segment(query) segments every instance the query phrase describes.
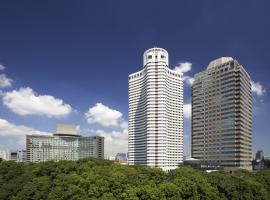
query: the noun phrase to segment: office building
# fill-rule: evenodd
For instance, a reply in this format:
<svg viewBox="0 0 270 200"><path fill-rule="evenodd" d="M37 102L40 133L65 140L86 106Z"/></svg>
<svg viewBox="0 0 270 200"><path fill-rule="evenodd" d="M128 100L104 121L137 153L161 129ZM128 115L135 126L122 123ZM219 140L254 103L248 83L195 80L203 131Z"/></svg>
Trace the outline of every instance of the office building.
<svg viewBox="0 0 270 200"><path fill-rule="evenodd" d="M25 150L0 150L0 158L3 160L9 161L24 162L26 161L26 157Z"/></svg>
<svg viewBox="0 0 270 200"><path fill-rule="evenodd" d="M7 150L0 150L0 159L3 160L8 160L9 158L9 154Z"/></svg>
<svg viewBox="0 0 270 200"><path fill-rule="evenodd" d="M251 170L252 152L252 105L251 82L250 77L242 65L236 60L230 57L222 57L211 62L205 70L195 75L195 80L192 87L192 157L200 160L206 164L221 166L228 171L233 171L239 168Z"/></svg>
<svg viewBox="0 0 270 200"><path fill-rule="evenodd" d="M263 152L264 151L261 150L257 151L255 158L256 161L260 161L264 159Z"/></svg>
<svg viewBox="0 0 270 200"><path fill-rule="evenodd" d="M56 161L63 160L76 160L89 157L104 158L104 138L99 136L85 137L77 134L76 130L76 126L59 124L54 135L27 135L26 139L27 161L35 163L38 162L42 162L52 160Z"/></svg>
<svg viewBox="0 0 270 200"><path fill-rule="evenodd" d="M127 157L126 153L117 153L117 155L115 157L115 161L117 161L121 163L121 162L126 163L127 161Z"/></svg>
<svg viewBox="0 0 270 200"><path fill-rule="evenodd" d="M12 161L16 161L17 163L17 158L18 154L17 151L9 151L9 156L8 160Z"/></svg>
<svg viewBox="0 0 270 200"><path fill-rule="evenodd" d="M26 162L26 150L18 150L17 153L17 162Z"/></svg>
<svg viewBox="0 0 270 200"><path fill-rule="evenodd" d="M129 85L129 111L128 130L129 134L128 139L128 163L132 165L135 164L161 168L164 170L176 169L183 161L183 83L182 74L170 69L169 66L169 56L167 50L160 48L152 48L144 52L143 59L143 69L135 73L130 74L128 79Z"/></svg>
<svg viewBox="0 0 270 200"><path fill-rule="evenodd" d="M193 158L184 158L183 166L187 167L191 167L191 168L207 172L220 171L224 169L224 168L220 166L216 166L208 165L202 162L201 160Z"/></svg>

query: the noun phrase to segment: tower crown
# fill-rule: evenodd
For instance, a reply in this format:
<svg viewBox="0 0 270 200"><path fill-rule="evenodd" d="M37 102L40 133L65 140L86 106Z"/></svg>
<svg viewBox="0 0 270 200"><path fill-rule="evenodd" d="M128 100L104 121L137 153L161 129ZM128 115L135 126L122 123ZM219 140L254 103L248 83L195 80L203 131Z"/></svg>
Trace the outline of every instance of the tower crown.
<svg viewBox="0 0 270 200"><path fill-rule="evenodd" d="M150 62L164 62L168 67L169 63L169 55L167 51L164 49L155 47L150 49L149 49L144 52L143 57L144 63L143 61L143 66L147 65Z"/></svg>
<svg viewBox="0 0 270 200"><path fill-rule="evenodd" d="M233 58L231 57L222 57L218 58L210 62L207 68L208 69L209 69L216 66L221 65L228 62L233 60Z"/></svg>

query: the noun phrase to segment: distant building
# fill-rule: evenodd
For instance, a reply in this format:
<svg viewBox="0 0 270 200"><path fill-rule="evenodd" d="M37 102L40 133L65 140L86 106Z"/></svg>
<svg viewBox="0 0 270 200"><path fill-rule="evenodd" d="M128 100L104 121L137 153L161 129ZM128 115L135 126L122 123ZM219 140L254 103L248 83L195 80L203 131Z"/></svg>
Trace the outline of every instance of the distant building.
<svg viewBox="0 0 270 200"><path fill-rule="evenodd" d="M186 166L196 169L207 172L210 172L222 170L225 169L221 166L215 165L214 166L208 163L202 162L201 160L193 158L185 158L183 164L185 166Z"/></svg>
<svg viewBox="0 0 270 200"><path fill-rule="evenodd" d="M264 156L264 159L270 160L270 156L266 156L268 155Z"/></svg>
<svg viewBox="0 0 270 200"><path fill-rule="evenodd" d="M9 160L12 161L16 161L17 163L17 155L18 155L17 151L9 151Z"/></svg>
<svg viewBox="0 0 270 200"><path fill-rule="evenodd" d="M56 129L56 133L53 135L26 135L26 152L27 150L26 156L27 162L31 162L35 163L38 162L42 162L52 160L56 161L63 160L76 160L89 157L104 158L104 137L97 136L85 137L77 134L76 130L76 126L70 125L58 124Z"/></svg>
<svg viewBox="0 0 270 200"><path fill-rule="evenodd" d="M107 159L113 161L115 160L115 156L108 156Z"/></svg>
<svg viewBox="0 0 270 200"><path fill-rule="evenodd" d="M255 155L255 157L253 161L252 162L253 170L262 170L267 168L267 159L266 161L263 155L263 151L262 150L258 150Z"/></svg>
<svg viewBox="0 0 270 200"><path fill-rule="evenodd" d="M198 159L185 157L183 163L184 166L188 166L196 169L200 169L202 164L202 162Z"/></svg>
<svg viewBox="0 0 270 200"><path fill-rule="evenodd" d="M230 57L222 57L210 62L206 70L196 74L194 82L192 86L192 157L198 159L207 164L219 166L223 166L226 171L233 171L241 168L251 170L252 152L252 106L251 79L244 67L236 60Z"/></svg>
<svg viewBox="0 0 270 200"><path fill-rule="evenodd" d="M152 48L145 51L143 57L143 69L137 72L130 74L128 78L129 82L129 103L128 142L128 163L131 165L144 165L152 167L158 167L164 170L169 170L177 168L179 164L183 162L183 75L169 68L169 54L165 49L159 48Z"/></svg>
<svg viewBox="0 0 270 200"><path fill-rule="evenodd" d="M117 155L115 157L115 161L123 162L127 162L127 157L126 153L117 153Z"/></svg>
<svg viewBox="0 0 270 200"><path fill-rule="evenodd" d="M6 150L0 150L0 159L4 160L8 160L9 156L9 152Z"/></svg>
<svg viewBox="0 0 270 200"><path fill-rule="evenodd" d="M0 153L0 157L2 160L13 161L20 162L24 162L26 161L26 157L25 150L1 150Z"/></svg>
<svg viewBox="0 0 270 200"><path fill-rule="evenodd" d="M263 160L259 161L255 160L252 162L253 170L262 170L267 168L264 161Z"/></svg>
<svg viewBox="0 0 270 200"><path fill-rule="evenodd" d="M26 150L20 150L18 151L17 152L17 162L26 162Z"/></svg>
<svg viewBox="0 0 270 200"><path fill-rule="evenodd" d="M257 152L255 156L255 160L257 161L260 161L264 159L263 152L264 151L261 150L257 151Z"/></svg>

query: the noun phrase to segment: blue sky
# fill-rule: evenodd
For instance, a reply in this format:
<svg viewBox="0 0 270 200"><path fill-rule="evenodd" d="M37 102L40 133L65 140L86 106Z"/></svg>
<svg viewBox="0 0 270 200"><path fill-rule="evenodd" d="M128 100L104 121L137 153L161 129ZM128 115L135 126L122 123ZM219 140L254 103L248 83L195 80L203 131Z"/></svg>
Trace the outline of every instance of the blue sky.
<svg viewBox="0 0 270 200"><path fill-rule="evenodd" d="M246 69L254 81L253 138L253 150L263 149L266 154L270 155L269 113L269 84L270 26L269 1L253 1L249 0L235 1L130 1L123 0L109 1L93 1L81 0L77 1L61 0L57 1L12 0L0 2L0 96L0 149L24 148L24 135L31 133L54 133L55 123L70 123L78 125L79 131L84 135L102 134L106 137L106 142L107 155L114 155L117 151L126 151L126 124L128 113L128 74L138 71L142 68L142 55L145 50L154 46L165 48L170 53L170 68L177 66L186 71L185 76L191 77L196 73L204 69L210 61L222 56L230 56L236 58ZM190 154L190 119L186 115L184 124L185 136L185 154ZM184 91L184 98L187 106L190 102L190 85L186 80Z"/></svg>

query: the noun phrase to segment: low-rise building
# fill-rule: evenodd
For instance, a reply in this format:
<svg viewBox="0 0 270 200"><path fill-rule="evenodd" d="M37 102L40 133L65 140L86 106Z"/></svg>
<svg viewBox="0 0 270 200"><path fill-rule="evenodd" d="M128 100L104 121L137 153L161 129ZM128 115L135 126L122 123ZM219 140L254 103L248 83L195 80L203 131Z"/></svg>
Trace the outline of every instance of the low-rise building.
<svg viewBox="0 0 270 200"><path fill-rule="evenodd" d="M6 150L0 150L0 159L3 160L8 160L8 151Z"/></svg>
<svg viewBox="0 0 270 200"><path fill-rule="evenodd" d="M183 166L188 167L192 167L190 168L196 169L207 172L211 172L216 171L224 170L224 167L223 167L219 165L214 165L210 163L206 163L198 159L190 157L184 159Z"/></svg>
<svg viewBox="0 0 270 200"><path fill-rule="evenodd" d="M62 160L73 160L75 161L82 158L93 157L100 158L104 158L104 137L96 136L84 137L76 133L76 126L70 125L58 124L55 135L26 135L26 148L27 154L26 155L27 162L32 162L34 163L39 162L43 162L51 160L57 161Z"/></svg>
<svg viewBox="0 0 270 200"><path fill-rule="evenodd" d="M258 150L255 156L255 160L258 161L260 161L264 159L263 152L262 150Z"/></svg>
<svg viewBox="0 0 270 200"><path fill-rule="evenodd" d="M3 160L9 161L24 162L26 161L26 151L24 150L0 150L0 158Z"/></svg>
<svg viewBox="0 0 270 200"><path fill-rule="evenodd" d="M127 162L127 157L126 153L117 153L117 155L115 157L115 161L116 161L122 164L126 164Z"/></svg>

